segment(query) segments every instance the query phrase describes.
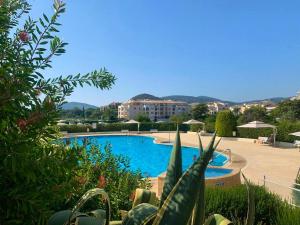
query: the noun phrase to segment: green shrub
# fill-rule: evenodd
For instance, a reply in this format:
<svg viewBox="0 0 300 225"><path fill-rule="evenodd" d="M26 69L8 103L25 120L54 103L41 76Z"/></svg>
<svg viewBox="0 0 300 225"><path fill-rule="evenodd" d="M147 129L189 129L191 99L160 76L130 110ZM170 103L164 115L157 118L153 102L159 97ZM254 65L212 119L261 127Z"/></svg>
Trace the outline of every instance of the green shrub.
<svg viewBox="0 0 300 225"><path fill-rule="evenodd" d="M223 137L232 137L233 135L233 131L237 130L236 129L236 119L232 112L228 110L223 110L225 111L218 112L216 119L215 129L216 129L218 136Z"/></svg>
<svg viewBox="0 0 300 225"><path fill-rule="evenodd" d="M205 131L209 133L214 133L215 131L215 127L216 117L215 115L212 115L208 116L205 120Z"/></svg>
<svg viewBox="0 0 300 225"><path fill-rule="evenodd" d="M277 140L285 142L295 142L293 141L300 138L298 136L298 138L294 136L288 134L295 132L300 131L300 121L288 121L284 120L286 121L280 121L278 124L277 128L278 132L277 136Z"/></svg>
<svg viewBox="0 0 300 225"><path fill-rule="evenodd" d="M247 217L247 210L248 205L247 198L247 191L245 185L235 186L237 187L223 188L207 187L205 195L206 197L206 210L207 216L217 212L221 214L232 221L236 221L241 222ZM255 213L255 224L262 222L262 224L279 225L291 224L295 224L295 221L299 221L300 215L300 209L295 209L286 203L281 200L280 197L267 191L262 187L258 186L254 186L255 192L255 202L256 206ZM296 220L287 220L289 221L293 221L293 223L284 223L284 218L289 218L298 219ZM285 217L283 218L279 218L283 210L285 213Z"/></svg>
<svg viewBox="0 0 300 225"><path fill-rule="evenodd" d="M276 139L277 141L288 142L292 143L293 142L298 139L300 139L296 137L289 134L300 130L300 122L290 121L281 121L274 125L277 127L277 132ZM261 128L257 129L245 128L238 128L238 136L242 138L251 138L256 139L261 136L266 137L271 136L269 135L273 134L273 128Z"/></svg>
<svg viewBox="0 0 300 225"><path fill-rule="evenodd" d="M92 130L92 126L88 125L64 125L60 126L60 131L68 131L70 133L76 133L87 132L88 128L91 132Z"/></svg>
<svg viewBox="0 0 300 225"><path fill-rule="evenodd" d="M276 212L277 212L275 215L276 221L277 222L273 224L280 225L299 225L300 223L300 208L298 207L294 207L285 202L280 204Z"/></svg>
<svg viewBox="0 0 300 225"><path fill-rule="evenodd" d="M190 131L195 132L197 132L203 130L203 125L201 124L194 124L190 125Z"/></svg>
<svg viewBox="0 0 300 225"><path fill-rule="evenodd" d="M120 215L119 210L130 210L132 206L132 193L138 188L148 189L151 186L147 179L143 179L142 174L138 171L132 171L130 168L130 161L128 158L121 155L114 155L110 146L103 146L99 147L93 143L93 139L89 139L87 147L82 146L82 144L77 142L73 143L72 151L79 153L78 156L78 166L72 169L76 169L76 174L77 186L73 186L72 197L67 202L67 204L61 204L59 210L73 207L80 197L88 190L96 187L105 189L104 190L109 194L112 211L112 219L120 219ZM89 203L86 207L92 210L99 207L101 203L96 197L95 200ZM62 200L66 201L66 197Z"/></svg>
<svg viewBox="0 0 300 225"><path fill-rule="evenodd" d="M244 138L248 138L257 139L259 137L269 137L272 133L273 135L273 129L271 128L261 128L257 129L249 128L237 128L237 133L239 137Z"/></svg>
<svg viewBox="0 0 300 225"><path fill-rule="evenodd" d="M97 132L104 132L119 131L123 130L136 131L138 130L138 126L137 124L117 123L106 123L104 124L97 124L97 125L96 129L91 129L93 128L89 125L64 125L60 126L60 131L66 131L70 133L74 133L87 132L88 127L90 131ZM159 131L176 131L177 127L178 126L174 123L158 123L149 122L145 123L140 123L140 131L148 131L151 129L156 129ZM180 130L185 132L189 130L189 125L184 124L180 124L179 127Z"/></svg>

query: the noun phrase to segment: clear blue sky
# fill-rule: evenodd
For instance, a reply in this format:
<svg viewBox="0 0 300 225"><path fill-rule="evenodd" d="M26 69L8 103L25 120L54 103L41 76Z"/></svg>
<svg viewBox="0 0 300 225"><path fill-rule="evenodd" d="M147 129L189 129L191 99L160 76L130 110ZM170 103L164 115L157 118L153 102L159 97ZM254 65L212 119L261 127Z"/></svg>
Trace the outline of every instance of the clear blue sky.
<svg viewBox="0 0 300 225"><path fill-rule="evenodd" d="M300 88L300 0L253 0L249 1L233 0L192 0L188 1L176 0L72 0L66 0L67 10L61 19L62 24L60 36L69 43L66 54L55 59L53 63L53 69L47 72L48 76L66 75L81 72L87 72L104 66L118 77L115 87L108 91L101 91L88 87L82 89L78 88L68 100L101 105L115 101L124 101L139 93L148 93L160 96L178 94L198 96L203 95L234 101L250 100L282 96L293 96ZM32 17L37 18L42 12L51 13L52 0L29 0L33 4Z"/></svg>

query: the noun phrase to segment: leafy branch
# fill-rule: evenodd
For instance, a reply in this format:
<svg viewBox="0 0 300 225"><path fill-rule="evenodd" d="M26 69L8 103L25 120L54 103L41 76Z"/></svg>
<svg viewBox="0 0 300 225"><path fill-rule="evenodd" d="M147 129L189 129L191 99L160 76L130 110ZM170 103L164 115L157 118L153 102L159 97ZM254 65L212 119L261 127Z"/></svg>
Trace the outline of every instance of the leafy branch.
<svg viewBox="0 0 300 225"><path fill-rule="evenodd" d="M31 32L33 40L35 44L35 47L30 46L32 50L30 61L34 59L38 61L42 61L42 63L37 63L37 67L42 67L42 69L45 68L44 65L46 63L46 67L50 67L51 66L47 63L50 62L50 58L54 55L59 55L65 52L66 51L62 48L68 43L62 43L58 37L53 37L50 32L59 32L57 28L54 26L59 26L60 24L56 22L57 19L60 15L61 14L65 12L65 5L66 4L61 1L57 0L55 0L53 7L55 12L53 16L52 16L50 20L44 13L43 16L43 20L41 17L39 20L40 25L45 29L42 32L39 27L39 26L36 25L35 29L39 36L38 38L35 32ZM51 53L44 59L42 56L45 52L48 49L39 46L41 45L45 45L49 43L49 39L50 41L50 47ZM34 58L34 57L37 53L38 57Z"/></svg>

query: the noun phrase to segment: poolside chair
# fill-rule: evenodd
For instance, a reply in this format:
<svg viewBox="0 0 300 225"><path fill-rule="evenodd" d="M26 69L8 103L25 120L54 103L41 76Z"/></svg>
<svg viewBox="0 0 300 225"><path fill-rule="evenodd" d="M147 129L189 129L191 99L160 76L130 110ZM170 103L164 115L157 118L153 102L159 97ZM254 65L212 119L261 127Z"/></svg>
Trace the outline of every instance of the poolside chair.
<svg viewBox="0 0 300 225"><path fill-rule="evenodd" d="M257 142L257 143L262 144L267 144L268 143L268 139L270 138L267 137L258 137Z"/></svg>
<svg viewBox="0 0 300 225"><path fill-rule="evenodd" d="M129 131L130 130L125 129L120 131L122 132L120 133L127 133L128 135Z"/></svg>
<svg viewBox="0 0 300 225"><path fill-rule="evenodd" d="M155 133L159 131L156 129L150 129L150 133Z"/></svg>
<svg viewBox="0 0 300 225"><path fill-rule="evenodd" d="M300 140L295 140L294 142L294 146L298 148L300 152Z"/></svg>

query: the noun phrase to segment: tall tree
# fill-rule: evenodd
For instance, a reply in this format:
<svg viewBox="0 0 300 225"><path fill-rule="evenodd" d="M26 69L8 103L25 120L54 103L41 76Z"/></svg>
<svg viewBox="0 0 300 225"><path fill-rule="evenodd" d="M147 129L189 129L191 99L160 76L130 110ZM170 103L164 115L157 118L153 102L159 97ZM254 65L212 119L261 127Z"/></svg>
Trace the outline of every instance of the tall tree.
<svg viewBox="0 0 300 225"><path fill-rule="evenodd" d="M237 130L236 129L236 119L233 113L229 110L225 110L217 113L216 121L215 126L216 131L219 137L229 137L233 136L233 131Z"/></svg>
<svg viewBox="0 0 300 225"><path fill-rule="evenodd" d="M82 112L82 116L84 120L86 119L86 115L84 106L83 105Z"/></svg>
<svg viewBox="0 0 300 225"><path fill-rule="evenodd" d="M198 104L192 108L192 115L193 119L199 120L203 120L207 117L208 113L208 106L205 104Z"/></svg>
<svg viewBox="0 0 300 225"><path fill-rule="evenodd" d="M288 101L284 101L278 104L277 108L272 111L272 115L277 118L279 118L285 120L300 120L300 100L286 100Z"/></svg>
<svg viewBox="0 0 300 225"><path fill-rule="evenodd" d="M144 113L139 113L135 118L136 121L141 122L151 122L151 121L148 115Z"/></svg>
<svg viewBox="0 0 300 225"><path fill-rule="evenodd" d="M239 124L246 123L253 121L260 121L267 122L269 119L267 112L265 108L260 106L254 106L250 108L245 110L244 113L239 116L238 122Z"/></svg>

